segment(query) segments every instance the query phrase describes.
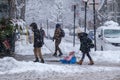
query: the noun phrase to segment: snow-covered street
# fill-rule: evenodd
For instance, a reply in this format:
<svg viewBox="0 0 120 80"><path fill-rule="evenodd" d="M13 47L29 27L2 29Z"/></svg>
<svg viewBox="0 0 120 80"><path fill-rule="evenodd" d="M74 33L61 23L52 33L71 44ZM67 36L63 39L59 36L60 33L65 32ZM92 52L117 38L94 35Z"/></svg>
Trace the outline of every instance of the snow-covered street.
<svg viewBox="0 0 120 80"><path fill-rule="evenodd" d="M94 64L93 66L87 65L86 61L83 65L73 64L62 64L59 62L51 62L51 59L55 60L59 60L61 58L57 58L50 56L52 55L46 54L48 55L44 55L45 60L46 60L45 64L37 63L32 62L33 59L34 61L34 56L24 56L16 55L16 57L14 57L18 59L18 61L12 58L8 57L0 60L0 80L67 80L65 79L70 80L97 80L119 80L120 78L120 64L116 63L104 62L95 62L95 66ZM48 58L49 56L49 60ZM2 64L3 63L5 64Z"/></svg>
<svg viewBox="0 0 120 80"><path fill-rule="evenodd" d="M0 80L120 80L120 11L119 6L120 8L120 0L0 0Z"/></svg>
<svg viewBox="0 0 120 80"><path fill-rule="evenodd" d="M104 71L99 72L95 73L97 72L91 72L77 73L64 73L52 72L48 72L42 73L42 74L37 71L29 71L25 72L12 74L0 75L0 79L3 80L67 80L65 79L70 80L120 80L120 74L119 76L120 72L119 70L119 72L117 71L106 71L108 72Z"/></svg>
<svg viewBox="0 0 120 80"><path fill-rule="evenodd" d="M67 80L65 79L70 80L120 80L120 51L95 51L92 48L90 53L95 63L93 66L88 65L89 61L86 56L83 65L73 64L63 64L58 61L61 59L63 59L64 56L69 55L67 54L71 51L75 51L75 56L77 57L77 61L80 60L81 56L81 52L79 50L79 45L77 42L75 47L73 47L72 43L67 41L64 38L63 40L60 46L61 46L62 50L64 54L62 57L53 57L51 52L48 50L46 46L43 46L42 50L44 59L45 59L45 64L39 63L35 63L33 62L34 58L33 53L33 44L26 43L25 37L21 37L24 38L23 41L17 41L16 44L16 53L14 57L6 57L2 59L0 59L0 80ZM54 42L50 40L46 39L45 38L45 43L53 52L54 50ZM50 43L52 44L49 44Z"/></svg>
<svg viewBox="0 0 120 80"><path fill-rule="evenodd" d="M0 61L1 66L0 69L0 80L67 80L89 80L120 80L120 65L116 63L99 62L95 62L95 66L94 64L93 66L87 65L86 61L83 65L73 64L62 64L59 62L50 62L46 60L46 63L44 64L39 63L35 63L31 61L34 57L32 56L22 56L18 55L24 60L18 61L12 58L5 58L1 60ZM57 59L59 58L54 58L54 60ZM44 59L48 58L48 54L47 57ZM3 62L5 64L2 64ZM16 57L17 59L17 56ZM23 57L25 58L22 58Z"/></svg>

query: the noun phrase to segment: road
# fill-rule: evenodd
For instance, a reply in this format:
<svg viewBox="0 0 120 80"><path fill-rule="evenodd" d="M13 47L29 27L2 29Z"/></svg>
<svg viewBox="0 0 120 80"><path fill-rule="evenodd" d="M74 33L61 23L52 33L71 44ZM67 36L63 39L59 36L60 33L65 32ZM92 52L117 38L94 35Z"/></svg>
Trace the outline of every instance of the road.
<svg viewBox="0 0 120 80"><path fill-rule="evenodd" d="M106 71L94 72L90 72L74 73L69 73L65 74L67 73L50 72L45 72L41 74L37 73L39 72L32 71L22 72L24 73L8 74L0 75L0 80L120 80L120 71L112 70L114 71ZM60 65L64 65L66 64L61 64L61 63L57 61L62 58L64 57L57 57L57 58L52 56L51 53L49 56L48 54L43 56L45 60L45 64L55 64ZM15 55L15 59L19 61L32 61L34 60L34 56L29 56ZM120 67L120 64L108 63L106 65L106 62L95 62L94 66L98 66L98 67L102 66L111 67ZM74 64L71 66L90 66L88 65L85 62L83 65Z"/></svg>

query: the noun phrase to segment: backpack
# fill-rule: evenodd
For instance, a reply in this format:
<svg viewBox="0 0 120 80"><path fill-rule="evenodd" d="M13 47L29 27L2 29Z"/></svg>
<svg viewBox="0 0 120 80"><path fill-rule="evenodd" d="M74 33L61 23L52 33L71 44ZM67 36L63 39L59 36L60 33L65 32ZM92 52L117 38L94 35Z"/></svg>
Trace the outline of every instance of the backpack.
<svg viewBox="0 0 120 80"><path fill-rule="evenodd" d="M94 48L94 45L91 39L89 38L88 37L89 42L88 40L89 43L88 44L90 48Z"/></svg>
<svg viewBox="0 0 120 80"><path fill-rule="evenodd" d="M43 39L45 35L45 31L42 29L40 29L40 37Z"/></svg>
<svg viewBox="0 0 120 80"><path fill-rule="evenodd" d="M35 36L35 43L36 43L40 46L42 46L44 43L43 37L44 38L41 32L43 32L38 29L34 31L35 35L34 38Z"/></svg>
<svg viewBox="0 0 120 80"><path fill-rule="evenodd" d="M44 44L44 40L45 32L43 29L40 29L40 36L42 43L43 44Z"/></svg>
<svg viewBox="0 0 120 80"><path fill-rule="evenodd" d="M94 48L94 44L92 42L90 45L90 48Z"/></svg>
<svg viewBox="0 0 120 80"><path fill-rule="evenodd" d="M65 33L63 29L61 29L61 37L65 37Z"/></svg>

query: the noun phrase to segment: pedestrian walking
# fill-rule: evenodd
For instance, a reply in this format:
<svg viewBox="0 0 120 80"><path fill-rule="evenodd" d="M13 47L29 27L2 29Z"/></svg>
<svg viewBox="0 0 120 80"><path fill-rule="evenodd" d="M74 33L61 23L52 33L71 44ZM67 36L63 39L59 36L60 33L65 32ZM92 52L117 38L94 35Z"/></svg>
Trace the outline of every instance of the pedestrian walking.
<svg viewBox="0 0 120 80"><path fill-rule="evenodd" d="M40 34L40 30L37 28L37 24L35 23L33 23L29 26L31 27L33 32L34 32L34 46L33 44L34 48L34 52L35 60L34 62L39 62L39 59L41 59L41 63L44 63L44 60L42 56L41 47L43 46L43 42L42 38Z"/></svg>
<svg viewBox="0 0 120 80"><path fill-rule="evenodd" d="M63 54L59 46L61 42L62 38L64 35L64 33L62 33L61 25L60 24L56 24L56 27L53 38L53 42L55 39L55 51L53 55L54 56L56 57L57 55L57 51L59 51L59 55L57 56L62 56Z"/></svg>
<svg viewBox="0 0 120 80"><path fill-rule="evenodd" d="M87 37L89 35L87 33L83 32L79 33L78 32L78 37L80 40L80 49L82 53L82 57L80 61L79 60L78 64L82 65L82 63L85 57L86 54L87 56L88 57L90 61L89 65L93 65L94 63L89 53L90 52L90 48L93 47L93 44L91 39Z"/></svg>

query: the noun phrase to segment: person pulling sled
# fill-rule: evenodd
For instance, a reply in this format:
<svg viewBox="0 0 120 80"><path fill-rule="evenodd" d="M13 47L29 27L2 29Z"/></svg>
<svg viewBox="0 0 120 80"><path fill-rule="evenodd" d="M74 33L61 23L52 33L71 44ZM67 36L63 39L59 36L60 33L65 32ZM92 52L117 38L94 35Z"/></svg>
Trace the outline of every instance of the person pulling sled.
<svg viewBox="0 0 120 80"><path fill-rule="evenodd" d="M80 40L81 45L80 43L80 49L82 53L82 57L80 61L78 62L76 62L80 65L82 65L82 63L85 57L86 54L88 58L89 58L90 62L88 65L93 65L94 63L89 53L90 52L90 48L92 48L94 46L91 39L87 37L89 35L87 33L83 32L79 33L78 32L78 37Z"/></svg>

